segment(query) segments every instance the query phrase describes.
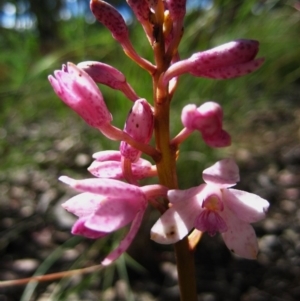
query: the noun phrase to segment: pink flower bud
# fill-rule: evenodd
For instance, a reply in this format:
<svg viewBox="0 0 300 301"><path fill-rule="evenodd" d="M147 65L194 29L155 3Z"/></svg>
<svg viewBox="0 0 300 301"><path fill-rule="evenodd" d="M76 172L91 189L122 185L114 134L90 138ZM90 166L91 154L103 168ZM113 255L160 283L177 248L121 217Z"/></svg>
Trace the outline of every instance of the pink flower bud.
<svg viewBox="0 0 300 301"><path fill-rule="evenodd" d="M153 25L150 21L150 18L152 13L150 9L150 6L147 0L126 0L128 4L131 8L135 15L137 19L143 27L149 41L151 45L152 45L154 41L153 32Z"/></svg>
<svg viewBox="0 0 300 301"><path fill-rule="evenodd" d="M243 63L253 60L258 52L259 48L259 42L254 40L239 39L241 40L232 41L206 51L200 52L192 55L188 60L192 63L193 69L195 72L198 70L204 71L204 69L216 68L220 68Z"/></svg>
<svg viewBox="0 0 300 301"><path fill-rule="evenodd" d="M150 72L150 74L154 73L156 69L154 65L137 54L130 41L129 36L128 29L124 20L120 13L114 7L107 3L103 1L99 0L91 0L90 5L91 10L98 21L101 23L111 31L113 38L117 40L121 45L127 56L128 56L138 64L142 67Z"/></svg>
<svg viewBox="0 0 300 301"><path fill-rule="evenodd" d="M154 121L153 114L151 107L148 102L144 99L138 99L134 104L128 116L125 124L124 131L137 141L146 144L151 140L154 125ZM141 153L139 150L134 148L130 145L123 141L122 141L120 145L120 151L123 156L129 159L133 162L137 160Z"/></svg>
<svg viewBox="0 0 300 301"><path fill-rule="evenodd" d="M254 60L244 63L234 65L220 68L210 69L204 70L203 72L199 71L195 72L191 72L192 75L202 77L214 79L226 79L240 77L251 73L255 71L260 68L264 61L264 58L260 58L255 60Z"/></svg>
<svg viewBox="0 0 300 301"><path fill-rule="evenodd" d="M63 70L57 70L54 72L55 78L51 74L48 78L56 94L70 107L86 121L90 126L98 128L103 125L108 124L112 121L112 117L106 106L101 93L93 79L85 72L72 63L68 63L67 66L63 66Z"/></svg>
<svg viewBox="0 0 300 301"><path fill-rule="evenodd" d="M126 1L134 13L137 19L140 23L149 22L150 12L149 4L148 4L146 0L126 0Z"/></svg>
<svg viewBox="0 0 300 301"><path fill-rule="evenodd" d="M128 39L128 29L124 20L121 14L111 5L104 1L98 0L91 0L90 3L90 8L96 19L111 31L113 38L122 43L123 41Z"/></svg>
<svg viewBox="0 0 300 301"><path fill-rule="evenodd" d="M107 64L99 62L93 61L87 61L85 62L80 62L77 66L89 74L95 82L106 85L114 89L120 90L122 92L131 100L134 101L138 99L138 96L132 88L127 82L125 76L120 71L113 67Z"/></svg>
<svg viewBox="0 0 300 301"><path fill-rule="evenodd" d="M161 81L163 85L166 85L172 78L185 73L190 73L195 76L217 79L233 78L245 75L258 69L262 64L264 60L263 58L258 59L254 59L259 49L259 44L256 40L251 40L239 39L205 51L194 54L189 58L184 60L179 61L171 65L169 69L164 74Z"/></svg>
<svg viewBox="0 0 300 301"><path fill-rule="evenodd" d="M225 131L222 128L223 111L220 105L214 102L207 102L197 108L196 105L191 104L184 107L182 111L181 119L183 124L187 129L192 131L196 130L200 131L204 140L209 146L214 147L224 147L230 145L231 141L229 134Z"/></svg>

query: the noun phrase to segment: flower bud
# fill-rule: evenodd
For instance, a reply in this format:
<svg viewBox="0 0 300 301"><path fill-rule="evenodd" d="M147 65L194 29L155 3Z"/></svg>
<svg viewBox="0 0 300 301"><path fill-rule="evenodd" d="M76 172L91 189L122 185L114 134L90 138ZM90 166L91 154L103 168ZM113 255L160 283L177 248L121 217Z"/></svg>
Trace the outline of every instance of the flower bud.
<svg viewBox="0 0 300 301"><path fill-rule="evenodd" d="M137 141L146 144L151 140L154 125L154 121L153 114L151 107L148 102L144 99L138 99L134 104L130 111L125 124L124 131ZM139 157L141 153L139 150L134 148L130 145L123 141L122 141L120 145L120 151L122 155L126 158L130 159L132 162L136 161Z"/></svg>
<svg viewBox="0 0 300 301"><path fill-rule="evenodd" d="M96 84L90 76L85 72L72 63L68 63L67 66L63 66L62 70L56 70L54 73L55 76L50 75L48 78L56 94L70 107L86 121L90 126L98 128L105 124L109 124L112 120L112 116L107 108L102 95Z"/></svg>
<svg viewBox="0 0 300 301"><path fill-rule="evenodd" d="M264 61L264 58L261 58L254 60L244 63L234 65L220 68L211 69L207 69L201 72L202 71L190 72L190 73L195 76L213 79L227 79L239 77L249 74L255 71L260 68Z"/></svg>
<svg viewBox="0 0 300 301"><path fill-rule="evenodd" d="M146 0L126 0L126 1L134 13L137 19L140 23L149 22L150 10L149 6Z"/></svg>
<svg viewBox="0 0 300 301"><path fill-rule="evenodd" d="M128 29L124 20L122 16L118 11L118 10L108 3L104 1L98 0L91 0L90 5L91 10L97 20L110 30L112 34L113 38L122 43L124 40L128 39Z"/></svg>
<svg viewBox="0 0 300 301"><path fill-rule="evenodd" d="M222 125L223 113L222 108L217 103L213 102L207 102L197 108L196 105L191 104L184 107L182 111L181 119L184 126L189 130L196 130L200 131L204 140L209 146L214 147L224 147L230 145L231 141L230 137L228 133L222 129Z"/></svg>
<svg viewBox="0 0 300 301"><path fill-rule="evenodd" d="M211 49L193 54L190 58L176 62L177 63L172 64L162 77L161 82L163 85L167 85L170 80L175 77L185 73L189 73L195 76L216 79L222 79L239 77L255 71L261 66L264 60L264 58L254 59L259 49L259 43L254 40L249 40L242 39L230 42Z"/></svg>
<svg viewBox="0 0 300 301"><path fill-rule="evenodd" d="M203 71L206 69L220 68L239 64L248 62L253 60L258 52L259 48L259 42L254 40L239 39L241 40L232 41L205 51L193 54L188 60L192 63L193 68L192 71L195 72L198 70Z"/></svg>
<svg viewBox="0 0 300 301"><path fill-rule="evenodd" d="M114 89L120 90L122 92L131 100L134 101L138 99L138 96L132 88L127 82L125 76L120 71L113 67L107 64L99 62L93 61L87 61L85 62L80 62L77 66L89 74L95 82L106 85Z"/></svg>

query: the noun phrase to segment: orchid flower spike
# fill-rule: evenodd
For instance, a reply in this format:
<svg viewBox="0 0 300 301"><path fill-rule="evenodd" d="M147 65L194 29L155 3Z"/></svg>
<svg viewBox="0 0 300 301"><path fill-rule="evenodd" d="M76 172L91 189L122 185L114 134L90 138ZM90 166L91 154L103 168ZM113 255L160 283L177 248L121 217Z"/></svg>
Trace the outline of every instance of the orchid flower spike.
<svg viewBox="0 0 300 301"><path fill-rule="evenodd" d="M168 198L172 205L157 221L151 230L151 238L155 241L162 244L169 244L177 242L183 238L194 228L213 236L219 231L222 235L225 243L230 250L237 255L249 259L255 259L258 252L258 248L256 236L253 227L249 224L259 221L264 218L269 205L267 201L254 194L243 191L230 188L235 185L239 178L239 172L236 163L231 159L225 159L204 170L203 177L205 184L185 190L168 190Z"/></svg>
<svg viewBox="0 0 300 301"><path fill-rule="evenodd" d="M82 193L71 198L61 206L78 217L78 219L72 227L72 233L76 235L81 235L93 239L101 238L131 223L131 227L128 233L116 249L111 252L101 263L106 266L115 260L126 251L134 238L140 226L147 204L147 199L158 196L165 196L167 192L167 188L160 185L149 185L141 188L137 186L125 183L120 181L108 179L93 179L75 180L63 175L58 179Z"/></svg>
<svg viewBox="0 0 300 301"><path fill-rule="evenodd" d="M93 79L84 71L72 63L68 63L67 66L63 66L62 70L58 70L54 71L54 76L50 75L48 78L55 92L61 99L87 122L90 126L98 128L108 124L112 121L112 116L105 103L101 93Z"/></svg>
<svg viewBox="0 0 300 301"><path fill-rule="evenodd" d="M132 108L129 113L125 124L124 131L128 134L135 140L144 144L148 144L152 136L154 125L154 119L152 109L149 103L144 99L139 99L134 103ZM122 141L120 145L120 151L123 156L128 159L132 162L136 161L141 155L141 151L133 147L126 142Z"/></svg>
<svg viewBox="0 0 300 301"><path fill-rule="evenodd" d="M86 61L78 64L77 66L84 71L90 75L95 82L106 85L114 89L121 91L126 97L132 101L134 101L140 98L133 89L127 82L125 76L120 71L113 67L107 64L99 62L93 61Z"/></svg>
<svg viewBox="0 0 300 301"><path fill-rule="evenodd" d="M209 146L214 147L225 147L231 145L231 140L230 136L222 127L223 117L223 113L222 109L220 105L214 102L210 101L203 104L197 108L196 105L190 104L184 107L182 111L181 118L182 122L186 129L190 131L196 130L200 131L204 140Z"/></svg>
<svg viewBox="0 0 300 301"><path fill-rule="evenodd" d="M211 49L193 54L190 58L180 61L170 66L170 67L165 73L162 78L162 84L165 85L174 77L185 73L189 73L195 76L216 79L225 79L239 77L252 72L258 69L264 61L264 58L254 59L259 49L259 42L254 40L242 39L230 42Z"/></svg>

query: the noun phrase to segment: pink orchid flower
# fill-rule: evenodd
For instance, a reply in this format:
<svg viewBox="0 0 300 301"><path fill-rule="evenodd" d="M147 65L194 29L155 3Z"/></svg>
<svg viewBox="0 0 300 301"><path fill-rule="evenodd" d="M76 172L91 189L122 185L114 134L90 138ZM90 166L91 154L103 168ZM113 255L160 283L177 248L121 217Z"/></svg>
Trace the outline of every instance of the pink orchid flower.
<svg viewBox="0 0 300 301"><path fill-rule="evenodd" d="M225 243L230 250L237 255L249 259L255 259L258 252L258 248L256 236L253 227L249 224L259 221L264 218L269 205L267 201L254 194L243 191L230 188L236 184L239 180L239 171L235 162L231 159L225 159L204 170L203 177L205 184L185 190L168 190L168 198L172 205L161 217L155 224L151 230L151 238L158 243L167 244L174 243L185 237L194 227L203 232L207 231L209 235L213 236L219 231L222 235Z"/></svg>
<svg viewBox="0 0 300 301"><path fill-rule="evenodd" d="M102 95L98 87L92 78L84 71L72 63L68 63L67 66L63 66L62 70L56 70L53 77L51 74L48 78L55 92L63 101L66 104L78 114L92 127L100 128L108 124L112 121L112 116L105 103Z"/></svg>
<svg viewBox="0 0 300 301"><path fill-rule="evenodd" d="M140 187L115 180L109 179L93 179L75 180L66 176L62 176L58 179L82 193L71 198L61 206L78 217L78 219L72 227L72 233L76 235L81 235L93 239L101 238L131 223L130 229L124 239L120 242L119 246L108 255L102 262L103 265L107 265L117 259L121 254L125 252L133 240L141 224L143 216L147 206L147 200L153 197L160 196L166 196L167 188L160 185L151 185Z"/></svg>

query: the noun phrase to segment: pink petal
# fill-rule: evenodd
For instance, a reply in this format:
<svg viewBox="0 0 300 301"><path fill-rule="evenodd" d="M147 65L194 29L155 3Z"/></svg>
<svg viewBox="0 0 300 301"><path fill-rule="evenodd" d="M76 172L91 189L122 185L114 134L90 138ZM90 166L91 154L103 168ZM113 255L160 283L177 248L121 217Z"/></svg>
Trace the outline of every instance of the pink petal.
<svg viewBox="0 0 300 301"><path fill-rule="evenodd" d="M74 87L80 89L82 89L83 87L87 87L86 88L94 93L98 94L99 90L98 87L94 81L85 71L74 64L70 62L68 62L67 65L67 73L64 74L68 74L74 79L76 79L76 83Z"/></svg>
<svg viewBox="0 0 300 301"><path fill-rule="evenodd" d="M134 201L130 199L118 200L109 198L102 201L99 205L97 209L92 215L87 218L85 225L88 228L95 231L107 233L115 231L123 227L132 221L135 216L142 206L143 204Z"/></svg>
<svg viewBox="0 0 300 301"><path fill-rule="evenodd" d="M176 204L178 202L183 202L187 203L190 198L192 198L198 194L199 194L202 192L206 185L204 184L184 190L180 190L176 189L172 190L169 190L167 195L169 200L172 204Z"/></svg>
<svg viewBox="0 0 300 301"><path fill-rule="evenodd" d="M251 73L255 71L260 68L264 61L264 58L260 58L255 60L244 63L223 67L221 68L209 69L201 71L194 72L190 72L191 74L195 76L208 78L215 79L226 79L240 77Z"/></svg>
<svg viewBox="0 0 300 301"><path fill-rule="evenodd" d="M239 171L238 167L233 159L229 158L228 159L224 159L216 163L203 171L203 180L208 184L212 184L221 186L228 187L235 185L239 180Z"/></svg>
<svg viewBox="0 0 300 301"><path fill-rule="evenodd" d="M110 150L106 151L101 151L93 154L93 158L97 161L101 162L104 161L121 161L122 156L120 152L121 151L117 151ZM144 166L152 166L152 165L148 160L141 158L138 159L138 160L134 162L134 164Z"/></svg>
<svg viewBox="0 0 300 301"><path fill-rule="evenodd" d="M138 200L141 202L146 202L145 196L140 188L134 185L129 184L116 180L111 179L91 178L92 179L75 180L66 176L62 176L58 179L66 184L67 184L73 188L83 192L89 192L101 195L104 197L108 197L116 199L127 199Z"/></svg>
<svg viewBox="0 0 300 301"><path fill-rule="evenodd" d="M137 213L137 214L133 220L129 231L125 237L120 243L118 247L109 254L101 263L101 264L105 266L110 264L114 261L126 251L132 242L136 235L139 229L142 222L143 216L145 211L145 207Z"/></svg>
<svg viewBox="0 0 300 301"><path fill-rule="evenodd" d="M255 194L249 193L244 191L233 189L223 189L223 196L224 202L229 209L235 213L238 218L248 223L253 223L262 220L265 216L269 206L269 202Z"/></svg>
<svg viewBox="0 0 300 301"><path fill-rule="evenodd" d="M101 178L122 179L124 178L121 163L116 161L108 161L102 162L94 161L88 169L89 172L95 176ZM140 165L133 163L132 166L132 173L133 175L137 180L156 175L156 170L149 162L145 160L150 165Z"/></svg>
<svg viewBox="0 0 300 301"><path fill-rule="evenodd" d="M105 151L101 151L96 153L94 153L92 157L97 161L101 162L102 161L120 161L121 159L121 153L118 151L109 150Z"/></svg>
<svg viewBox="0 0 300 301"><path fill-rule="evenodd" d="M149 4L145 1L127 0L127 2L130 7L134 13L137 19L140 23L149 22L150 11Z"/></svg>
<svg viewBox="0 0 300 301"><path fill-rule="evenodd" d="M198 73L205 70L209 68L220 68L248 62L253 60L257 53L259 49L259 42L254 40L239 39L241 40L232 41L213 48L205 51L193 54L188 60L193 62L193 68L192 73Z"/></svg>
<svg viewBox="0 0 300 301"><path fill-rule="evenodd" d="M65 70L57 70L54 72L56 80L51 76L49 76L49 80L56 93L63 101L86 121L90 126L99 127L112 121L112 117L106 106L102 95L96 84L86 72L80 69L72 63L68 63L67 67L63 68Z"/></svg>
<svg viewBox="0 0 300 301"><path fill-rule="evenodd" d="M170 244L175 243L185 237L190 231L194 226L196 218L202 208L195 202L178 202L166 211L157 221L154 225L151 230L151 239L158 243L163 244Z"/></svg>
<svg viewBox="0 0 300 301"><path fill-rule="evenodd" d="M62 91L61 87L58 80L54 77L51 74L50 76L49 74L48 79L51 85L54 90L54 91L57 95L61 95Z"/></svg>
<svg viewBox="0 0 300 301"><path fill-rule="evenodd" d="M223 213L222 211L222 216L226 223L228 227L228 231L222 234L225 243L229 250L235 254L241 257L248 259L256 259L258 251L258 245L255 232L252 226L245 222L239 219L225 207Z"/></svg>
<svg viewBox="0 0 300 301"><path fill-rule="evenodd" d="M90 193L82 193L80 194L75 196L69 199L69 200L62 204L62 207L68 211L79 217L82 217L91 215L96 210L103 199L103 197L99 195Z"/></svg>
<svg viewBox="0 0 300 301"><path fill-rule="evenodd" d="M107 64L101 62L93 61L84 61L86 62L82 62L77 65L78 67L86 72L92 77L95 82L107 85L111 87L112 88L117 88L121 83L121 85L126 82L126 78L125 77L120 71L113 67Z"/></svg>
<svg viewBox="0 0 300 301"><path fill-rule="evenodd" d="M231 137L225 130L221 130L211 135L206 135L202 134L203 139L206 143L208 146L216 148L222 147L226 147L231 145Z"/></svg>
<svg viewBox="0 0 300 301"><path fill-rule="evenodd" d="M213 134L218 131L222 128L222 122L223 114L222 109L220 105L216 103L211 101L212 102L207 102L203 104L197 108L195 105L191 104L185 106L182 111L181 118L183 125L187 128L191 130L197 130L203 133L208 134Z"/></svg>
<svg viewBox="0 0 300 301"><path fill-rule="evenodd" d="M79 218L75 223L72 228L72 234L77 235L84 236L91 239L96 239L104 237L107 234L105 233L104 233L92 230L86 227L85 224L86 218Z"/></svg>
<svg viewBox="0 0 300 301"><path fill-rule="evenodd" d="M109 161L101 162L95 161L88 167L88 171L93 175L99 178L123 179L123 172L121 167L121 163L117 161Z"/></svg>

